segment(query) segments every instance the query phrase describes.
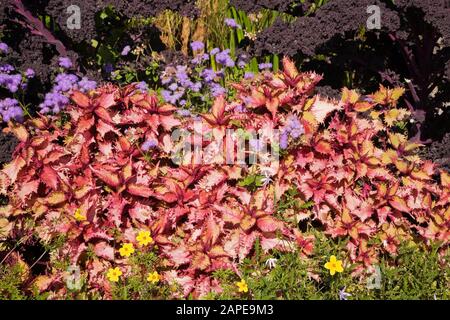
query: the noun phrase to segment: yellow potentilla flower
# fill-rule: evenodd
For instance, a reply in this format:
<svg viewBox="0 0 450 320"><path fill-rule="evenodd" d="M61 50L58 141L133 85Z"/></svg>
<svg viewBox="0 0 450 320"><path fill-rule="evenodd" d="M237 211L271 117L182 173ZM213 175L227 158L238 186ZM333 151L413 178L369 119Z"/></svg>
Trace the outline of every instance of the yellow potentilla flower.
<svg viewBox="0 0 450 320"><path fill-rule="evenodd" d="M341 260L337 260L335 256L333 254L330 258L330 261L328 262L324 265L326 269L327 269L330 271L330 275L334 275L337 272L343 272L342 262Z"/></svg>
<svg viewBox="0 0 450 320"><path fill-rule="evenodd" d="M378 119L381 113L376 111L371 111L370 114L371 118L374 119Z"/></svg>
<svg viewBox="0 0 450 320"><path fill-rule="evenodd" d="M148 281L154 284L158 283L160 280L160 276L157 272L157 271L152 272L154 273L149 273L147 278L147 282Z"/></svg>
<svg viewBox="0 0 450 320"><path fill-rule="evenodd" d="M76 220L77 221L85 221L87 220L86 216L81 214L81 209L79 208L75 210L74 217Z"/></svg>
<svg viewBox="0 0 450 320"><path fill-rule="evenodd" d="M150 231L140 230L136 238L140 246L145 246L149 244L153 243L153 239L150 235Z"/></svg>
<svg viewBox="0 0 450 320"><path fill-rule="evenodd" d="M119 250L120 255L123 257L129 257L135 251L134 247L132 243L126 243L122 245L122 246Z"/></svg>
<svg viewBox="0 0 450 320"><path fill-rule="evenodd" d="M115 268L110 268L108 271L107 276L108 280L113 282L117 282L119 281L119 277L122 275L122 271L117 267Z"/></svg>
<svg viewBox="0 0 450 320"><path fill-rule="evenodd" d="M238 292L244 292L244 293L248 292L248 286L245 280L245 279L240 280L242 281L236 282L236 286L237 285L239 289L238 288Z"/></svg>

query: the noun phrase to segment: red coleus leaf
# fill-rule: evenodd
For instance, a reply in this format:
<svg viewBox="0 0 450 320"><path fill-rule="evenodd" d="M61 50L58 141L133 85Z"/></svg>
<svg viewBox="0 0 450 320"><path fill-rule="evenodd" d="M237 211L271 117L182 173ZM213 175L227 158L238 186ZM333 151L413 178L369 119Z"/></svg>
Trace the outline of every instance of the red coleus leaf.
<svg viewBox="0 0 450 320"><path fill-rule="evenodd" d="M84 232L83 236L86 242L90 241L94 239L100 239L108 241L114 240L112 239L114 238L109 235L108 235L106 231L100 230L93 228L89 228Z"/></svg>
<svg viewBox="0 0 450 320"><path fill-rule="evenodd" d="M258 233L254 231L248 234L239 231L239 229L235 229L231 234L230 233L224 243L224 249L226 253L235 258L239 258L239 261L242 261L249 253L252 248L257 237Z"/></svg>
<svg viewBox="0 0 450 320"><path fill-rule="evenodd" d="M207 247L212 247L217 241L220 235L221 231L221 229L219 225L215 220L213 215L211 213L206 220L206 222L204 232L204 242Z"/></svg>
<svg viewBox="0 0 450 320"><path fill-rule="evenodd" d="M106 208L108 212L108 218L116 227L120 227L122 224L122 216L124 208L127 203L122 197L120 194L113 194L110 198Z"/></svg>
<svg viewBox="0 0 450 320"><path fill-rule="evenodd" d="M133 175L133 167L131 159L129 159L125 166L122 169L122 178L125 180L123 181L128 181Z"/></svg>
<svg viewBox="0 0 450 320"><path fill-rule="evenodd" d="M298 70L295 65L293 61L286 57L285 56L282 60L283 68L285 75L292 79L294 79L299 75Z"/></svg>
<svg viewBox="0 0 450 320"><path fill-rule="evenodd" d="M409 213L410 211L410 210L405 201L401 198L397 196L393 196L389 202L390 205L397 210L402 212Z"/></svg>
<svg viewBox="0 0 450 320"><path fill-rule="evenodd" d="M9 177L4 172L0 171L0 194L5 194L8 192L8 188L11 184L11 181Z"/></svg>
<svg viewBox="0 0 450 320"><path fill-rule="evenodd" d="M169 114L174 112L178 110L177 109L175 106L168 104L164 104L158 108L158 113L163 114ZM154 95L153 97L156 99L157 99Z"/></svg>
<svg viewBox="0 0 450 320"><path fill-rule="evenodd" d="M204 270L208 268L211 264L210 258L204 253L202 252L198 252L194 254L192 258L192 265L195 269Z"/></svg>
<svg viewBox="0 0 450 320"><path fill-rule="evenodd" d="M279 229L279 221L278 221L274 218L270 216L265 216L260 218L259 218L256 223L259 229L264 232L273 232Z"/></svg>
<svg viewBox="0 0 450 320"><path fill-rule="evenodd" d="M154 194L153 190L146 186L141 184L134 184L132 183L127 186L127 189L130 194L138 196L147 198L153 196Z"/></svg>
<svg viewBox="0 0 450 320"><path fill-rule="evenodd" d="M266 100L266 105L267 109L271 112L273 118L275 118L275 116L278 110L279 104L279 99L276 97L271 97Z"/></svg>
<svg viewBox="0 0 450 320"><path fill-rule="evenodd" d="M253 90L252 88L251 101L252 106L256 108L261 106L265 105L266 101L266 98L263 92L254 88Z"/></svg>
<svg viewBox="0 0 450 320"><path fill-rule="evenodd" d="M89 130L94 126L95 122L95 118L91 115L86 115L88 116L83 116L77 123L77 132L81 132L81 133Z"/></svg>
<svg viewBox="0 0 450 320"><path fill-rule="evenodd" d="M218 120L222 118L224 114L226 101L225 102L225 98L222 94L215 99L215 100L212 107L212 114L216 120Z"/></svg>
<svg viewBox="0 0 450 320"><path fill-rule="evenodd" d="M46 203L51 206L55 206L64 203L67 199L66 193L58 191L54 191L48 195L46 199Z"/></svg>
<svg viewBox="0 0 450 320"><path fill-rule="evenodd" d="M247 214L248 215L244 215L244 216L240 222L240 224L241 228L245 231L249 231L255 224L256 223L256 219L252 216Z"/></svg>
<svg viewBox="0 0 450 320"><path fill-rule="evenodd" d="M11 122L10 122L8 126L10 126L5 130L7 130L14 134L21 142L25 142L28 140L29 136L29 134L26 129L25 126L19 124L15 124Z"/></svg>
<svg viewBox="0 0 450 320"><path fill-rule="evenodd" d="M338 103L332 102L319 97L315 99L313 104L311 108L311 112L314 116L315 120L319 123L322 123L329 114L336 110L339 110L341 107Z"/></svg>
<svg viewBox="0 0 450 320"><path fill-rule="evenodd" d="M330 154L332 150L331 144L329 142L322 140L315 144L315 150L320 153L325 154Z"/></svg>
<svg viewBox="0 0 450 320"><path fill-rule="evenodd" d="M365 112L371 109L375 106L375 104L367 102L356 102L353 107L355 111L360 112Z"/></svg>
<svg viewBox="0 0 450 320"><path fill-rule="evenodd" d="M180 266L187 263L191 260L189 251L188 251L186 247L182 246L180 246L175 249L171 250L167 253L170 259L176 266Z"/></svg>
<svg viewBox="0 0 450 320"><path fill-rule="evenodd" d="M443 170L442 169L440 176L441 180L441 184L442 186L450 189L450 174Z"/></svg>
<svg viewBox="0 0 450 320"><path fill-rule="evenodd" d="M105 108L101 107L97 107L94 112L99 118L108 123L112 123L113 121L110 114L109 113Z"/></svg>
<svg viewBox="0 0 450 320"><path fill-rule="evenodd" d="M59 177L57 173L51 166L47 165L44 165L41 174L41 178L44 183L49 187L55 190L57 189L59 181Z"/></svg>
<svg viewBox="0 0 450 320"><path fill-rule="evenodd" d="M220 126L226 124L229 118L224 115L225 111L226 101L224 95L219 95L221 96L216 97L214 101L213 105L211 109L211 114L206 114L201 116L212 126Z"/></svg>
<svg viewBox="0 0 450 320"><path fill-rule="evenodd" d="M22 201L25 201L26 200L24 199L32 193L36 193L39 185L39 181L38 180L34 180L34 181L27 182L22 184L21 187L21 188L18 192L19 199L20 197Z"/></svg>
<svg viewBox="0 0 450 320"><path fill-rule="evenodd" d="M294 229L294 233L296 238L296 242L301 251L304 255L310 255L313 253L314 249L314 245L315 239L314 235L310 235L306 236L302 235L301 232L296 229Z"/></svg>
<svg viewBox="0 0 450 320"><path fill-rule="evenodd" d="M116 104L115 98L114 97L114 93L102 93L96 100L97 109L107 109Z"/></svg>
<svg viewBox="0 0 450 320"><path fill-rule="evenodd" d="M114 248L107 243L107 242L102 241L95 244L94 249L95 254L99 257L112 261L114 260Z"/></svg>
<svg viewBox="0 0 450 320"><path fill-rule="evenodd" d="M92 187L88 185L84 185L84 186L77 188L74 191L74 195L76 199L80 199L84 197L92 191Z"/></svg>
<svg viewBox="0 0 450 320"><path fill-rule="evenodd" d="M91 166L89 166L96 176L99 178L108 185L112 187L119 187L121 184L121 180L118 174L101 168L97 169L96 169Z"/></svg>
<svg viewBox="0 0 450 320"><path fill-rule="evenodd" d="M73 91L71 95L71 98L75 104L82 108L86 108L90 106L90 101L89 97L82 93L78 91Z"/></svg>
<svg viewBox="0 0 450 320"><path fill-rule="evenodd" d="M16 158L11 162L4 167L3 171L9 178L12 182L16 181L17 176L20 170L26 165L26 161L21 157L20 156Z"/></svg>
<svg viewBox="0 0 450 320"><path fill-rule="evenodd" d="M165 116L166 115L160 115L159 117L161 124L166 132L172 130L173 127L178 126L182 123L181 122L173 116L169 115Z"/></svg>

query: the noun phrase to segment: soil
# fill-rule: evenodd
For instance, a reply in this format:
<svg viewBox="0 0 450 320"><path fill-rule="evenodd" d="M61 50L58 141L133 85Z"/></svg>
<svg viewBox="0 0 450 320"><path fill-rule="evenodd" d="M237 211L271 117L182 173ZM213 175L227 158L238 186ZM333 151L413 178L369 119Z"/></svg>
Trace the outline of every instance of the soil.
<svg viewBox="0 0 450 320"><path fill-rule="evenodd" d="M447 133L441 141L435 141L426 147L422 148L419 154L421 158L431 160L436 163L440 165L440 166L450 172L450 133Z"/></svg>
<svg viewBox="0 0 450 320"><path fill-rule="evenodd" d="M9 134L5 134L2 132L0 132L0 165L10 162L12 159L12 153L14 152L15 148L19 142L19 141L13 134L7 133Z"/></svg>

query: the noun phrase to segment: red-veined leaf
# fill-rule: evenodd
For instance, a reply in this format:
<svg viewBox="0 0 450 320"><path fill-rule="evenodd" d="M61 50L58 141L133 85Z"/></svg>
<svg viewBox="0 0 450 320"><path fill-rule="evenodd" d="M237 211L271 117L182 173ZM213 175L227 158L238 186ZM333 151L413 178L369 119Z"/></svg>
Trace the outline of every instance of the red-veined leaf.
<svg viewBox="0 0 450 320"><path fill-rule="evenodd" d="M401 198L397 196L393 196L391 200L389 202L390 205L397 210L402 212L409 213L410 210L407 205L405 201Z"/></svg>
<svg viewBox="0 0 450 320"><path fill-rule="evenodd" d="M73 91L75 92L72 92L71 98L75 104L83 108L85 108L89 107L90 103L90 101L89 97L82 93L78 91Z"/></svg>
<svg viewBox="0 0 450 320"><path fill-rule="evenodd" d="M266 216L258 219L256 223L259 229L264 232L272 232L276 231L279 227L279 222L274 218L270 216Z"/></svg>
<svg viewBox="0 0 450 320"><path fill-rule="evenodd" d="M49 187L55 190L57 189L59 180L59 177L57 173L52 167L48 165L44 165L41 174L41 178L44 183Z"/></svg>
<svg viewBox="0 0 450 320"><path fill-rule="evenodd" d="M95 175L108 185L113 187L117 187L120 186L121 182L119 175L117 174L104 169L96 169L91 166L90 167L92 171L93 171Z"/></svg>
<svg viewBox="0 0 450 320"><path fill-rule="evenodd" d="M55 206L60 204L66 201L67 199L67 197L64 192L56 191L54 191L48 195L46 199L46 203L52 206Z"/></svg>
<svg viewBox="0 0 450 320"><path fill-rule="evenodd" d="M127 189L130 194L147 198L154 195L154 194L153 190L146 186L141 184L132 184L134 183L127 185Z"/></svg>

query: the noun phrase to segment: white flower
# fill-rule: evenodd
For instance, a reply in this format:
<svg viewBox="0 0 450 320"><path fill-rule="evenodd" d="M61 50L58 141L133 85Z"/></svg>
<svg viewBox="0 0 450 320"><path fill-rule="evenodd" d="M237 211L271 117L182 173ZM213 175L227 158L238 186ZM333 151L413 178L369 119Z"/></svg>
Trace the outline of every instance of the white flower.
<svg viewBox="0 0 450 320"><path fill-rule="evenodd" d="M275 268L276 266L277 259L275 258L269 258L265 263L266 267L270 268L271 269Z"/></svg>
<svg viewBox="0 0 450 320"><path fill-rule="evenodd" d="M261 178L261 182L263 187L267 186L269 183L273 181L271 177L269 176L265 176Z"/></svg>
<svg viewBox="0 0 450 320"><path fill-rule="evenodd" d="M273 181L273 179L271 178L274 174L273 169L270 167L262 167L261 166L260 171L263 176L261 179L261 183L263 184L263 187L267 186L269 183Z"/></svg>

